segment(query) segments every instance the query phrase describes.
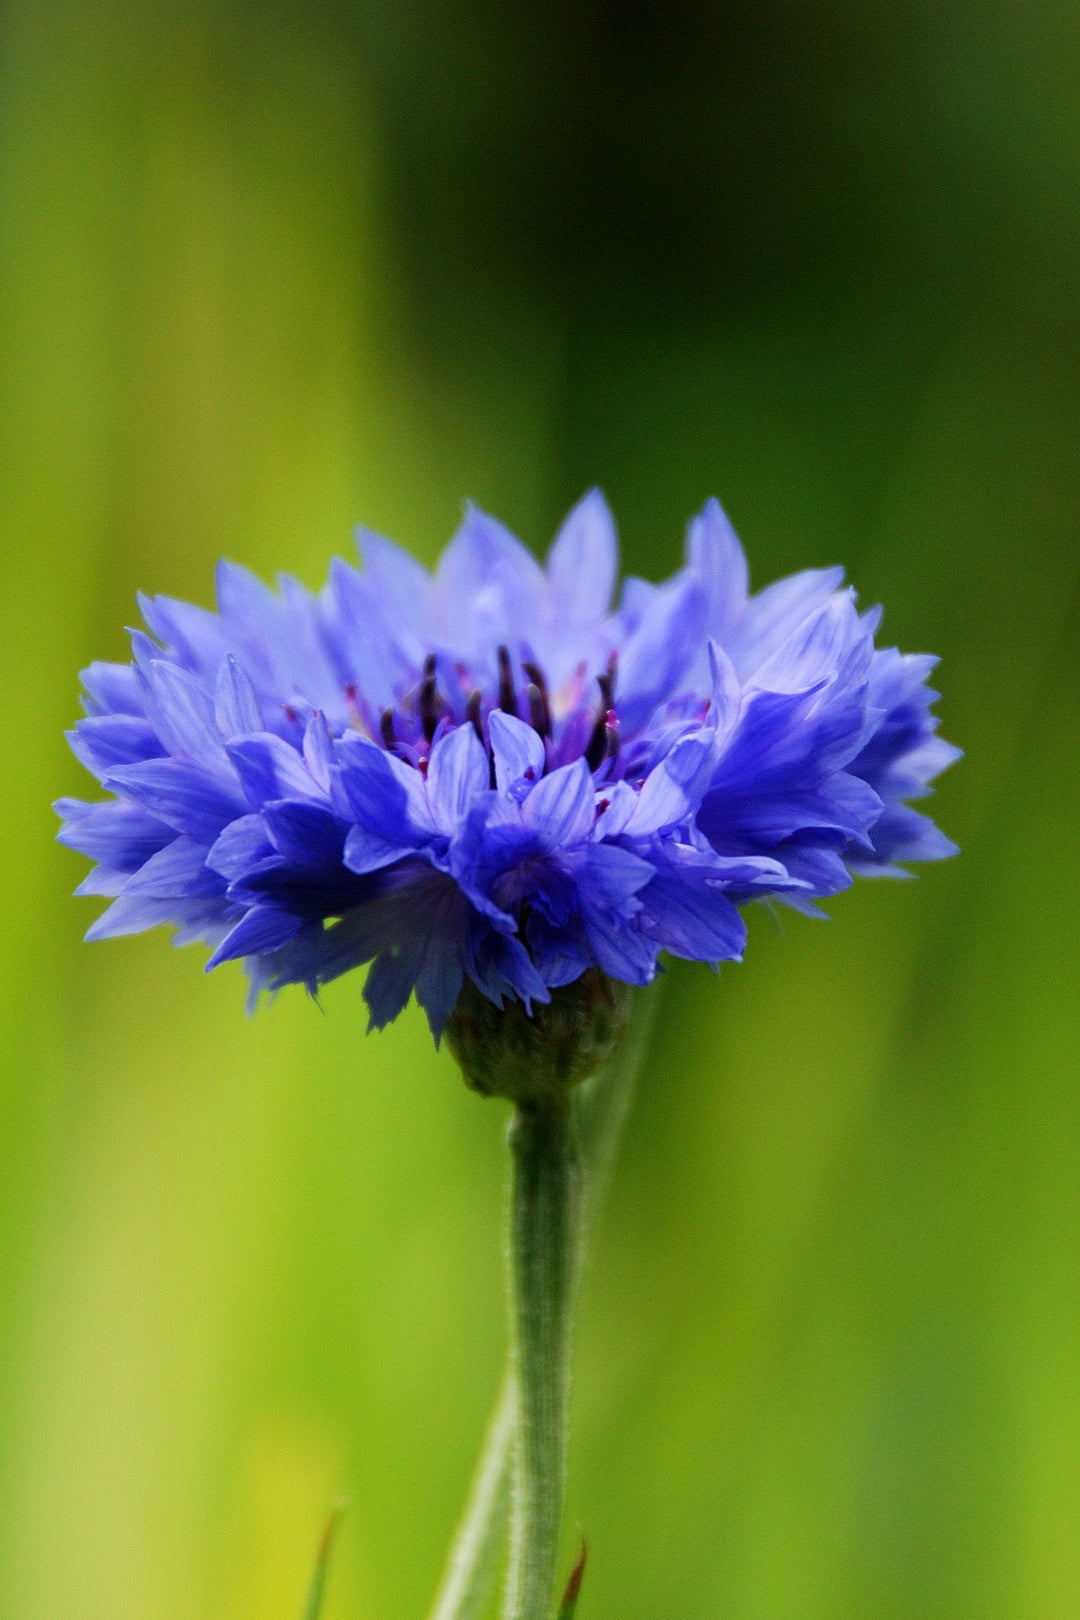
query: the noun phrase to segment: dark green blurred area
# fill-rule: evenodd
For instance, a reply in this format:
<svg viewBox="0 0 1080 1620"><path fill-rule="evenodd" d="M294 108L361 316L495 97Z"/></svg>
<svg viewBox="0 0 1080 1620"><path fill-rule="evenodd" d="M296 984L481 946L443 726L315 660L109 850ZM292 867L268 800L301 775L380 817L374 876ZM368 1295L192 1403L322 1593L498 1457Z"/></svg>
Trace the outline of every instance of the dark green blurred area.
<svg viewBox="0 0 1080 1620"><path fill-rule="evenodd" d="M414 1015L368 1041L357 981L334 986L322 1014L296 994L247 1023L240 975L150 937L84 948L93 903L68 898L86 863L53 845L52 797L89 788L60 739L77 712L76 671L94 656L122 657L136 588L208 600L216 555L317 583L360 519L433 559L471 495L541 548L573 499L599 482L619 516L628 568L659 578L677 564L685 518L716 492L743 534L756 580L840 560L902 648L940 652L945 732L968 751L939 792L935 813L965 855L909 884L865 884L834 903L831 924L757 916L744 967L671 971L643 1092L598 1242L581 1322L568 1556L580 1525L592 1548L581 1620L1071 1620L1080 1610L1080 638L1076 632L1080 562L1080 14L1072 4L536 1L530 4L27 0L4 8L0 125L0 452L5 743L0 1238L0 1613L24 1620L289 1620L299 1612L322 1520L339 1493L351 1499L330 1584L327 1620L419 1618L433 1590L500 1371L502 1112L465 1091Z"/></svg>

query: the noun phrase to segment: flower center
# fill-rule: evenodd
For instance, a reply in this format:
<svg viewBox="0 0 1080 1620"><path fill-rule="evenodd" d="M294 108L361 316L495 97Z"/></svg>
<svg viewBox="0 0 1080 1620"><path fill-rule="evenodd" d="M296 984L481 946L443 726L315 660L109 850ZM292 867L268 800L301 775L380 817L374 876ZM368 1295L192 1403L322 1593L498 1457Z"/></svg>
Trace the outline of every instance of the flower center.
<svg viewBox="0 0 1080 1620"><path fill-rule="evenodd" d="M615 704L616 658L612 653L605 670L596 679L600 698L590 699L584 664L554 704L545 672L534 660L523 658L516 665L508 648L504 644L497 648L497 672L494 687L486 693L463 663L451 664L430 653L425 660L420 678L395 704L382 710L377 723L364 726L383 747L424 773L434 742L461 724L470 724L491 758L489 715L496 709L530 726L544 743L544 764L540 774L583 756L592 772L612 772L620 750L619 718ZM360 722L365 721L354 690L347 694Z"/></svg>

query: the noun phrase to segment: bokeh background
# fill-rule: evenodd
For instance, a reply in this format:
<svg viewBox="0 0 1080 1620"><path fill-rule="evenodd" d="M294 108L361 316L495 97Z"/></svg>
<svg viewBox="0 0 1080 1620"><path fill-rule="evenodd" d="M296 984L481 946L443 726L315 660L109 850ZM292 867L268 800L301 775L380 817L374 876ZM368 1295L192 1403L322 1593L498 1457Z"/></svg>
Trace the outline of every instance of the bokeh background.
<svg viewBox="0 0 1080 1620"><path fill-rule="evenodd" d="M936 813L965 855L907 885L865 884L834 902L830 924L756 917L745 967L670 972L639 1104L598 1240L581 1324L568 1553L579 1525L592 1546L582 1620L1072 1620L1080 1610L1080 603L1080 11L1066 0L529 0L6 0L0 46L0 425L4 923L0 935L0 1614L26 1620L295 1620L328 1506L350 1498L327 1601L327 1620L420 1620L434 1587L501 1367L502 1113L464 1090L414 1014L367 1041L357 981L334 986L322 1012L294 994L247 1022L238 969L203 978L200 951L170 952L163 935L83 947L94 904L68 898L86 863L54 845L50 799L89 786L61 742L86 661L123 655L137 587L207 602L217 555L318 583L360 519L433 559L471 495L542 549L571 501L599 482L617 510L628 568L659 578L677 563L685 518L715 491L744 535L758 585L797 567L841 561L902 648L940 652L945 732L967 750L938 793Z"/></svg>

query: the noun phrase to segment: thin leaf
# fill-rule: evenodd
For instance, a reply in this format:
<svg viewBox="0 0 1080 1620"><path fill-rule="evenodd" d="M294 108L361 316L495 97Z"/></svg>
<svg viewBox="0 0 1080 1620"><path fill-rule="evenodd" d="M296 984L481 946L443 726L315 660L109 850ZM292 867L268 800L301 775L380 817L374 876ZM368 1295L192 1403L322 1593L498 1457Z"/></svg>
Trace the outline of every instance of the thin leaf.
<svg viewBox="0 0 1080 1620"><path fill-rule="evenodd" d="M579 1557L572 1571L559 1609L558 1620L572 1620L583 1580L587 1556L587 1547L583 1541Z"/></svg>
<svg viewBox="0 0 1080 1620"><path fill-rule="evenodd" d="M508 1369L466 1510L430 1620L480 1620L494 1581L510 1509L511 1463L517 1411L516 1386L512 1371Z"/></svg>
<svg viewBox="0 0 1080 1620"><path fill-rule="evenodd" d="M343 1513L345 1504L343 1502L336 1505L328 1521L320 1543L316 1563L303 1614L303 1620L319 1620L324 1594L329 1558L335 1535Z"/></svg>

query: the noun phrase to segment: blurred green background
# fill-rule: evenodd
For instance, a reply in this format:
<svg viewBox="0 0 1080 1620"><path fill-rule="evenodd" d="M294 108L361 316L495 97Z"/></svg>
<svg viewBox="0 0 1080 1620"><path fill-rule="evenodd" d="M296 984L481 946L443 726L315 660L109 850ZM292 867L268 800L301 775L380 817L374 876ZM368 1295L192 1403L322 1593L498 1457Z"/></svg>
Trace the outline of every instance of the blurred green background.
<svg viewBox="0 0 1080 1620"><path fill-rule="evenodd" d="M207 601L217 555L316 583L360 519L433 559L471 495L540 548L584 488L601 483L620 518L627 567L658 578L677 563L684 519L715 491L744 536L758 585L791 568L842 561L901 647L940 652L945 732L968 751L939 792L936 815L966 853L909 885L865 884L833 903L831 924L756 916L745 967L672 970L637 1112L599 1236L580 1331L570 1516L592 1545L582 1620L1072 1620L1080 1611L1080 603L1080 11L1067 1L546 0L485 6L464 0L7 0L0 77L0 482L3 512L4 924L0 939L0 1614L26 1620L294 1620L328 1505L349 1497L326 1620L419 1620L433 1591L500 1371L502 1109L467 1093L414 1014L368 1041L357 981L337 984L320 1012L296 993L247 1022L238 970L203 978L201 952L170 953L162 935L83 947L94 905L68 898L86 863L53 844L52 797L90 788L60 739L76 712L76 671L94 656L123 657L137 587Z"/></svg>

